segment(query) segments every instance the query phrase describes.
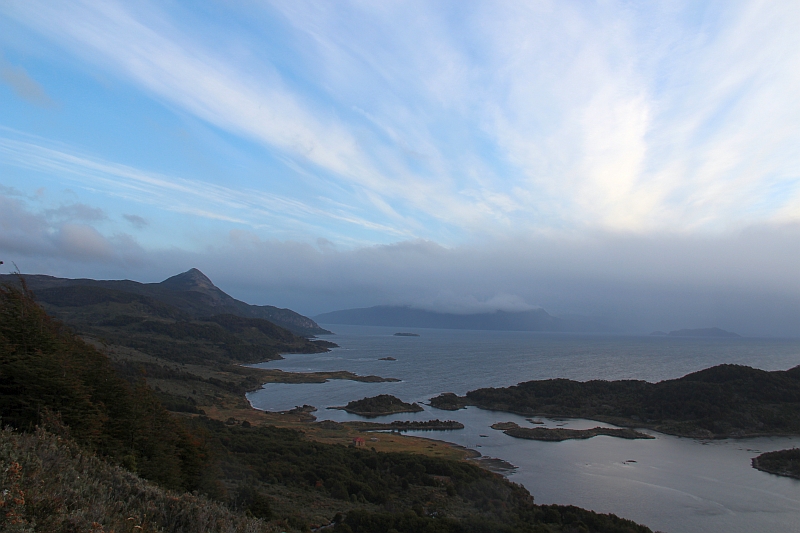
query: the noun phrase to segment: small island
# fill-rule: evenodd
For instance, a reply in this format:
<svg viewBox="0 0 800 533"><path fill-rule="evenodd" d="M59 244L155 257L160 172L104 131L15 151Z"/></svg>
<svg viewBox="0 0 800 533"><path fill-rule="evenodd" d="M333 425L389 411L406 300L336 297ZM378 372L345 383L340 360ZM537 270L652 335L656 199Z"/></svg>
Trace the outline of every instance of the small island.
<svg viewBox="0 0 800 533"><path fill-rule="evenodd" d="M467 401L465 397L460 397L453 393L447 392L448 393L443 393L429 400L429 405L438 409L453 411L466 408L467 404Z"/></svg>
<svg viewBox="0 0 800 533"><path fill-rule="evenodd" d="M397 359L393 357L389 356L388 357L384 357L379 359L379 360L386 361L396 361Z"/></svg>
<svg viewBox="0 0 800 533"><path fill-rule="evenodd" d="M764 453L752 459L752 466L757 469L769 473L793 478L800 479L800 449L796 448Z"/></svg>
<svg viewBox="0 0 800 533"><path fill-rule="evenodd" d="M393 334L395 335L393 336L412 337L419 337L420 335L415 333L405 332L398 332Z"/></svg>
<svg viewBox="0 0 800 533"><path fill-rule="evenodd" d="M332 406L327 409L337 409L368 418L372 418L396 413L417 412L423 411L423 408L416 403L406 403L392 395L383 394L373 397L367 397L360 400L351 401L345 406Z"/></svg>
<svg viewBox="0 0 800 533"><path fill-rule="evenodd" d="M545 441L562 441L572 439L588 439L599 435L603 435L627 439L654 439L655 437L634 430L629 428L609 428L597 427L585 430L581 430L558 428L553 429L540 427L534 428L524 428L513 422L500 422L492 425L491 428L497 430L502 430L505 434L516 438Z"/></svg>
<svg viewBox="0 0 800 533"><path fill-rule="evenodd" d="M423 421L394 421L390 423L366 422L351 422L351 426L361 431L397 431L424 430L428 431L455 430L464 429L465 425L457 421L448 420L442 421L438 419Z"/></svg>

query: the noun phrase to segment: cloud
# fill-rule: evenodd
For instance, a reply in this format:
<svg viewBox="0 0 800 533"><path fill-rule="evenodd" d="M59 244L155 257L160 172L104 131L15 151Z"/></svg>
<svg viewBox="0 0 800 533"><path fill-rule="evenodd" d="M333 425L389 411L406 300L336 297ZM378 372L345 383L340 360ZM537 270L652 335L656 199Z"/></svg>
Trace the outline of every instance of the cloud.
<svg viewBox="0 0 800 533"><path fill-rule="evenodd" d="M0 57L0 80L10 87L18 97L32 104L40 107L49 108L55 107L55 103L48 95L45 91L27 72L23 67L9 64L4 58Z"/></svg>
<svg viewBox="0 0 800 533"><path fill-rule="evenodd" d="M81 203L74 203L70 204L62 205L57 208L45 210L44 214L49 218L64 220L97 221L104 220L108 218L104 210Z"/></svg>
<svg viewBox="0 0 800 533"><path fill-rule="evenodd" d="M538 307L528 304L521 296L509 294L497 294L486 299L479 299L470 294L466 295L453 293L453 289L445 291L441 290L428 298L423 298L410 304L415 308L445 313L465 314L493 313L498 311L517 312L531 310Z"/></svg>
<svg viewBox="0 0 800 533"><path fill-rule="evenodd" d="M124 209L154 220L168 212L185 215L187 232L165 251L155 229L118 213L100 227L90 213L64 212L62 218L26 208L25 197L5 188L2 246L43 265L156 280L196 265L246 299L295 307L311 313L353 306L400 304L452 310L542 307L553 312L612 316L624 329L718 325L743 332L797 332L800 221L800 7L791 2L282 2L231 4L225 17L207 18L193 4L76 1L67 6L37 0L4 4L2 10L17 21L78 59L80 68L127 83L125 90L162 104L161 112L179 120L201 119L233 145L218 184L181 169L174 159L159 173L150 163L119 164L104 144L79 149L90 142L70 139L69 145L0 127L0 161L128 203ZM137 271L122 250L136 241L104 231L121 216L142 231ZM241 151L270 162L258 179L235 175Z"/></svg>
<svg viewBox="0 0 800 533"><path fill-rule="evenodd" d="M408 305L420 308L462 313L528 309L540 306L554 314L580 314L600 317L624 331L644 333L658 329L719 326L747 335L796 335L800 327L800 261L800 226L762 226L714 237L598 233L589 237L576 235L538 236L445 248L428 241L413 241L341 251L321 250L309 244L261 240L256 235L238 232L226 243L221 242L202 253L162 257L161 261L180 271L197 265L225 290L248 301L290 307L310 315L338 309L379 305Z"/></svg>
<svg viewBox="0 0 800 533"><path fill-rule="evenodd" d="M799 224L763 225L715 236L663 235L659 236L612 232L526 236L446 247L431 241L418 240L340 250L323 240L313 244L294 241L265 240L251 232L234 229L226 239L212 241L204 248L193 251L177 248L145 249L126 234L105 235L86 223L62 223L32 212L17 198L0 197L0 254L7 264L14 260L23 271L57 275L157 281L193 267L201 268L220 288L247 302L288 307L308 315L339 309L377 305L409 305L416 308L459 313L525 310L540 307L555 315L578 314L599 317L623 331L642 333L656 330L717 326L747 335L795 335L800 331Z"/></svg>
<svg viewBox="0 0 800 533"><path fill-rule="evenodd" d="M123 214L123 218L127 221L133 226L137 229L142 229L146 227L149 223L146 219L140 216L133 214Z"/></svg>
<svg viewBox="0 0 800 533"><path fill-rule="evenodd" d="M0 254L5 262L15 261L23 271L30 272L25 266L32 264L41 265L44 272L55 274L61 267L58 263L82 265L84 269L88 263L94 268L100 265L113 265L117 268L140 264L143 253L138 243L129 236L122 233L105 236L92 226L81 221L89 222L103 220L105 216L102 210L83 204L75 204L39 213L34 212L21 200L0 194Z"/></svg>
<svg viewBox="0 0 800 533"><path fill-rule="evenodd" d="M90 226L69 223L61 226L55 238L58 246L69 258L85 261L107 260L112 258L113 254L113 250L111 245L106 238L102 236L99 232Z"/></svg>
<svg viewBox="0 0 800 533"><path fill-rule="evenodd" d="M170 211L228 223L258 226L267 223L305 229L309 232L322 232L324 223L361 228L386 235L403 236L408 234L390 226L362 218L355 214L341 209L326 209L308 204L303 201L253 189L238 189L146 171L86 155L68 146L58 145L37 137L27 136L6 128L1 128L23 139L0 136L0 162L39 172L55 173L63 180L68 179L94 190L100 189L111 196Z"/></svg>
<svg viewBox="0 0 800 533"><path fill-rule="evenodd" d="M67 9L51 3L33 1L8 7L9 14L89 62L133 84L147 95L266 149L265 157L273 157L294 171L291 177L335 193L330 203L308 216L318 220L307 236L333 216L352 226L349 239L363 228L382 236L372 242L419 237L455 244L472 235L502 236L513 230L565 229L645 232L682 231L724 231L775 220L785 222L800 219L800 154L793 148L800 144L797 64L800 36L795 30L800 10L789 1L768 9L754 0L724 8L712 3L698 11L693 1L635 6L625 2L581 3L546 2L528 3L468 2L458 8L445 4L337 2L334 6L300 2L270 2L233 8L229 15L248 19L247 30L211 20L203 29L215 33L214 49L178 5L76 2ZM291 199L305 204L306 188L300 187ZM249 188L263 191L271 186L267 179ZM197 214L215 213L198 205Z"/></svg>

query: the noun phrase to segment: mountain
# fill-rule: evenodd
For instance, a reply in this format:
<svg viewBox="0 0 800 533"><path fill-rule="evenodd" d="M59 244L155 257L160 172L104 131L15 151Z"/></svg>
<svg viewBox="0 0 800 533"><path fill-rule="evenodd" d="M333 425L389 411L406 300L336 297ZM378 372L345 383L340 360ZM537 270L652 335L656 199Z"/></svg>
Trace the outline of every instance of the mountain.
<svg viewBox="0 0 800 533"><path fill-rule="evenodd" d="M516 312L498 311L492 313L462 314L445 313L416 309L406 306L374 306L376 307L342 310L321 314L314 317L316 321L326 324L337 324L429 328L483 330L524 331L561 332L606 332L611 331L607 326L585 318L575 319L565 319L552 316L542 309L536 309Z"/></svg>
<svg viewBox="0 0 800 533"><path fill-rule="evenodd" d="M223 314L228 314L246 318L254 318L267 320L298 335L307 336L330 334L331 332L320 327L312 320L291 310L269 306L251 305L231 297L213 284L213 282L198 269L193 268L185 272L171 277L159 283L143 283L127 280L68 279L42 275L24 275L29 288L34 291L39 301L46 305L51 304L68 307L71 298L86 298L91 291L74 289L74 287L86 287L94 289L93 298L101 300L105 297L95 289L106 289L116 291L113 295L107 292L106 297L112 299L117 298L120 292L144 296L173 307L193 318L208 317ZM15 275L0 275L0 283L16 283L17 279Z"/></svg>

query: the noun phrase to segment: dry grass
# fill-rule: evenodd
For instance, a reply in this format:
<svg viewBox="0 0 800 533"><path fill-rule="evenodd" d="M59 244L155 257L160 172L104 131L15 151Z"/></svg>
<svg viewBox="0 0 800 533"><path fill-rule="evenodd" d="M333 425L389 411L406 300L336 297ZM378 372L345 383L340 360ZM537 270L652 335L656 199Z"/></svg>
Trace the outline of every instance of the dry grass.
<svg viewBox="0 0 800 533"><path fill-rule="evenodd" d="M55 533L89 532L94 533L147 533L151 532L198 533L254 533L280 531L260 521L236 514L223 505L198 495L164 490L120 468L112 466L93 455L89 454L70 441L40 429L32 434L24 434L5 429L0 432L0 508L0 530L18 533L40 532Z"/></svg>
<svg viewBox="0 0 800 533"><path fill-rule="evenodd" d="M332 444L350 444L355 436L364 436L356 424L340 424L338 430L330 430L313 423L314 418L304 413L288 413L266 412L252 408L243 395L208 383L210 377L223 382L238 383L248 377L255 377L261 383L321 383L328 379L339 379L374 380L373 376L362 377L348 372L293 373L272 369L263 369L244 366L232 366L216 367L188 364L182 365L152 356L127 347L112 345L104 346L94 341L95 346L102 349L112 360L148 363L175 368L186 374L196 376L198 380L176 380L147 377L149 387L182 397L192 397L207 416L222 421L235 420L239 423L246 421L254 425L269 425L302 431L310 440ZM374 434L378 441L370 441L371 434L367 437L368 445L381 452L406 452L423 454L445 459L462 460L474 457L475 452L445 442L393 433Z"/></svg>

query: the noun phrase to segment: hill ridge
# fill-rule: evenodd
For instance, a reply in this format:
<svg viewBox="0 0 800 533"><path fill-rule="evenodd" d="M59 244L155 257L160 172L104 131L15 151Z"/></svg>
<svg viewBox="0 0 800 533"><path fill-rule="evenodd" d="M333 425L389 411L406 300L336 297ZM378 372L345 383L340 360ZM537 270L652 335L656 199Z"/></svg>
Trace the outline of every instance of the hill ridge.
<svg viewBox="0 0 800 533"><path fill-rule="evenodd" d="M66 287L82 286L103 288L145 296L174 307L192 317L199 318L222 314L230 314L246 318L261 318L287 329L298 335L309 337L319 335L332 334L327 330L322 328L313 320L289 309L266 305L252 305L234 298L220 289L198 269L194 268L187 271L168 278L159 283L144 283L128 280L96 280L89 278L62 278L46 275L27 274L23 275L29 287L43 303L48 303L45 297L56 298L59 291L49 289L62 289ZM19 280L15 274L0 275L0 283L17 284Z"/></svg>

